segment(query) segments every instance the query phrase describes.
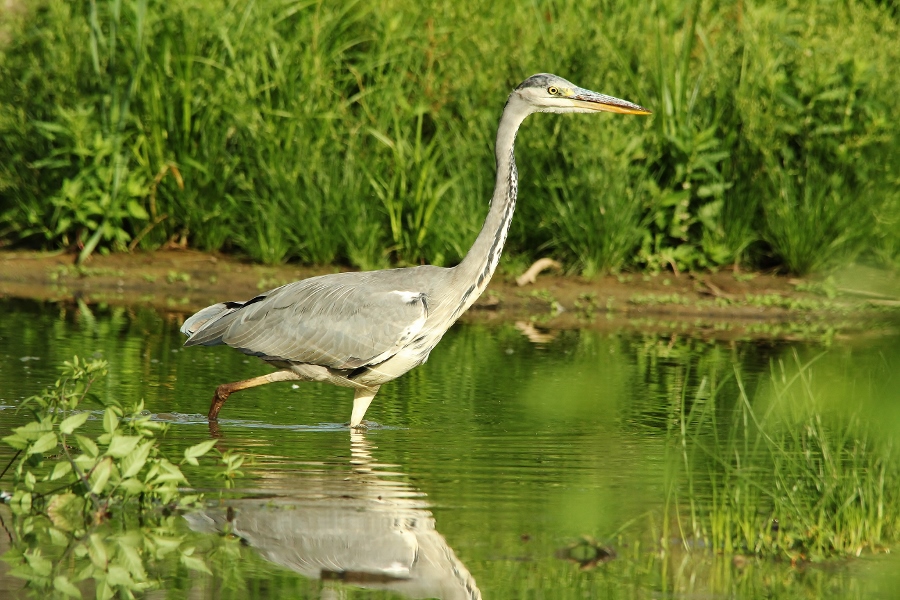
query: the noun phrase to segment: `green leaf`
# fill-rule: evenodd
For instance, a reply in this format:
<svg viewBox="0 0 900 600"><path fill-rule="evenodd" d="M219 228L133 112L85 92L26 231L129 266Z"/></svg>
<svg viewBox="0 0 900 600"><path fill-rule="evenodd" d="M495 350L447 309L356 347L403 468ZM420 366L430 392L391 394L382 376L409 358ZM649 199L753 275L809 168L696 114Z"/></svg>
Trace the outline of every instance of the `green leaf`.
<svg viewBox="0 0 900 600"><path fill-rule="evenodd" d="M123 586L130 589L134 587L135 583L127 570L122 566L111 564L108 570L107 583L112 586Z"/></svg>
<svg viewBox="0 0 900 600"><path fill-rule="evenodd" d="M181 543L181 538L173 538L150 534L145 537L145 542L152 545L153 549L153 554L158 560L178 549Z"/></svg>
<svg viewBox="0 0 900 600"><path fill-rule="evenodd" d="M80 590L76 587L63 575L55 576L53 583L55 589L69 597L78 598L82 597Z"/></svg>
<svg viewBox="0 0 900 600"><path fill-rule="evenodd" d="M91 457L86 454L80 454L73 459L74 464L84 473L87 473L93 469L100 459L95 457Z"/></svg>
<svg viewBox="0 0 900 600"><path fill-rule="evenodd" d="M135 200L129 200L127 204L127 208L128 212L133 218L141 220L149 220L149 215L145 209Z"/></svg>
<svg viewBox="0 0 900 600"><path fill-rule="evenodd" d="M127 568L132 578L137 581L145 581L147 577L142 558L135 547L126 543L119 542L119 553L118 557L123 565Z"/></svg>
<svg viewBox="0 0 900 600"><path fill-rule="evenodd" d="M108 458L101 461L94 469L90 477L91 487L92 493L97 494L101 493L108 481L111 474L112 466L112 461Z"/></svg>
<svg viewBox="0 0 900 600"><path fill-rule="evenodd" d="M186 509L195 507L200 506L200 500L203 496L199 494L191 494L189 495L183 495L179 498L178 503L179 509Z"/></svg>
<svg viewBox="0 0 900 600"><path fill-rule="evenodd" d="M133 496L146 491L147 486L137 478L132 477L127 479L122 480L119 484L119 489L123 490L127 494Z"/></svg>
<svg viewBox="0 0 900 600"><path fill-rule="evenodd" d="M232 453L231 451L227 451L221 458L221 462L224 464L226 469L229 470L237 469L243 464L245 459L244 455L237 453Z"/></svg>
<svg viewBox="0 0 900 600"><path fill-rule="evenodd" d="M56 447L58 442L58 438L56 432L47 432L35 441L27 451L28 454L36 454L45 452Z"/></svg>
<svg viewBox="0 0 900 600"><path fill-rule="evenodd" d="M97 567L101 569L106 570L108 563L108 555L105 544L99 534L94 533L90 535L89 542L89 555L92 563Z"/></svg>
<svg viewBox="0 0 900 600"><path fill-rule="evenodd" d="M190 461L191 457L195 459L204 455L210 451L216 444L219 440L214 439L205 441L185 449L184 454L186 460ZM192 462L191 464L196 464L196 462Z"/></svg>
<svg viewBox="0 0 900 600"><path fill-rule="evenodd" d="M47 505L47 513L51 521L55 527L61 530L70 532L84 526L83 511L85 503L83 498L69 492L57 495L51 498Z"/></svg>
<svg viewBox="0 0 900 600"><path fill-rule="evenodd" d="M52 562L42 556L40 550L36 550L32 553L26 552L24 556L25 559L35 574L45 577L50 577L52 570Z"/></svg>
<svg viewBox="0 0 900 600"><path fill-rule="evenodd" d="M54 481L59 479L70 473L72 469L72 465L68 460L64 460L57 463L54 467L49 479L50 481Z"/></svg>
<svg viewBox="0 0 900 600"><path fill-rule="evenodd" d="M152 477L152 485L158 485L167 482L171 482L178 483L186 481L184 476L178 466L174 465L165 459L160 459L148 473L146 477L146 481L150 482Z"/></svg>
<svg viewBox="0 0 900 600"><path fill-rule="evenodd" d="M137 449L121 460L120 467L123 478L128 478L136 476L145 465L150 451L153 447L153 441L144 441Z"/></svg>
<svg viewBox="0 0 900 600"><path fill-rule="evenodd" d="M201 559L183 554L180 559L183 565L192 570L203 572L211 575L212 573L202 559Z"/></svg>
<svg viewBox="0 0 900 600"><path fill-rule="evenodd" d="M15 428L13 431L23 438L30 441L39 439L41 437L47 432L52 431L52 423L49 419L49 417L45 417L42 421L33 421L21 427Z"/></svg>
<svg viewBox="0 0 900 600"><path fill-rule="evenodd" d="M94 458L99 455L99 450L94 441L87 437L76 434L76 440L81 450L88 456Z"/></svg>
<svg viewBox="0 0 900 600"><path fill-rule="evenodd" d="M28 446L29 441L17 433L2 438L2 441L13 448L19 450L25 450Z"/></svg>
<svg viewBox="0 0 900 600"><path fill-rule="evenodd" d="M72 415L61 422L59 428L61 433L68 435L72 434L74 430L84 424L90 415L87 411L79 414Z"/></svg>
<svg viewBox="0 0 900 600"><path fill-rule="evenodd" d="M109 435L115 432L118 426L119 420L117 416L114 411L114 407L108 407L104 414L104 429Z"/></svg>
<svg viewBox="0 0 900 600"><path fill-rule="evenodd" d="M13 493L13 497L9 502L14 511L20 514L26 514L30 512L32 505L32 495L31 493L21 489L16 489Z"/></svg>
<svg viewBox="0 0 900 600"><path fill-rule="evenodd" d="M117 458L121 458L131 453L142 439L140 436L128 436L114 435L105 454Z"/></svg>
<svg viewBox="0 0 900 600"><path fill-rule="evenodd" d="M51 544L64 548L68 546L71 541L71 537L56 527L49 527L45 530L49 536Z"/></svg>
<svg viewBox="0 0 900 600"><path fill-rule="evenodd" d="M115 593L109 585L108 583L104 582L97 589L96 596L97 600L110 600L114 597Z"/></svg>

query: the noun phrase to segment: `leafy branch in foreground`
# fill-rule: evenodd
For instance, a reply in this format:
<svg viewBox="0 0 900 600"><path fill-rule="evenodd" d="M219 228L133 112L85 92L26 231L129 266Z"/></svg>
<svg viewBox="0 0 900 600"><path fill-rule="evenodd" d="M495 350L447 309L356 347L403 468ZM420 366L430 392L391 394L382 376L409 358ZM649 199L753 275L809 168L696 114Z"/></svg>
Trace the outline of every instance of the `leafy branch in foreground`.
<svg viewBox="0 0 900 600"><path fill-rule="evenodd" d="M203 561L193 555L194 547L183 545L184 538L176 534L171 510L196 504L200 496L180 494L179 486L188 483L179 466L162 455L157 437L169 428L144 413L143 401L125 409L116 401L106 401L102 416L102 432L94 438L81 429L93 414L87 411L76 412L83 400L96 399L90 392L96 381L107 374L107 362L100 360L75 359L63 365L61 377L49 389L24 401L20 408L28 408L35 418L2 439L18 452L3 473L13 467L14 486L8 501L14 515L17 544L2 558L13 566L11 574L26 579L34 592L54 590L63 596L82 597L75 583L93 579L98 600L121 594L127 597L154 586L143 560L158 560L174 553L183 565L193 570L208 571ZM209 440L185 449L181 464L199 465L198 459L210 453L217 441ZM229 452L222 455L227 486L239 475L243 457ZM123 529L111 521L114 507L124 520L138 512L141 526Z"/></svg>

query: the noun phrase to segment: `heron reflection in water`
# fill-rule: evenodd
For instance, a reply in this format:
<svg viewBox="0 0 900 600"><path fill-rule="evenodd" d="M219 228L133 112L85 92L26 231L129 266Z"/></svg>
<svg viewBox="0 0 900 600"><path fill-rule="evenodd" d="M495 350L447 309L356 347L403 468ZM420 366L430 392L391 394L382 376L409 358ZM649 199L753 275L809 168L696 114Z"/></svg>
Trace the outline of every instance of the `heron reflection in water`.
<svg viewBox="0 0 900 600"><path fill-rule="evenodd" d="M224 344L261 359L280 370L273 373L217 387L207 417L213 422L231 393L277 381L322 381L355 389L350 428L360 428L364 414L381 386L425 362L448 328L473 304L486 288L498 264L515 210L518 178L514 154L514 141L519 127L526 117L536 112L649 114L648 110L636 104L581 88L554 74L537 74L525 80L510 93L498 126L495 151L496 179L488 216L471 249L459 265L449 268L428 265L379 271L338 273L305 279L266 292L246 301L221 302L203 309L186 320L180 331L188 336L185 346Z"/></svg>
<svg viewBox="0 0 900 600"><path fill-rule="evenodd" d="M362 588L391 591L410 598L436 598L444 600L473 600L482 598L475 580L435 528L435 522L422 493L398 478L399 473L389 471L392 465L377 464L371 456L372 445L361 432L351 432L351 471L321 471L301 477L302 491L274 497L229 501L228 506L185 514L192 530L207 533L229 533L238 537L267 560L312 579L332 580Z"/></svg>

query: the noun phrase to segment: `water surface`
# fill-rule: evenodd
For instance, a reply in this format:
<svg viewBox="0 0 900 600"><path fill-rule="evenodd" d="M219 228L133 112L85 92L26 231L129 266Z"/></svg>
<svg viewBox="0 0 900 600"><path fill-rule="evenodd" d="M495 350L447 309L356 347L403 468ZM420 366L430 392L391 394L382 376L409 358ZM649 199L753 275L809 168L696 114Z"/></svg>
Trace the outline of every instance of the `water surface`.
<svg viewBox="0 0 900 600"><path fill-rule="evenodd" d="M779 380L812 361L810 384L826 418L870 420L887 440L900 435L900 339L887 337L837 340L829 347L813 344L716 342L684 335L668 337L564 331L533 341L514 325L453 327L423 366L383 388L367 413L370 430L354 435L346 428L352 402L351 391L321 384L274 384L234 394L223 408L218 428L212 433L204 417L216 384L264 374L268 367L229 348L181 348L180 317L147 310L2 301L0 327L0 433L27 421L16 405L54 380L60 363L75 355L104 357L111 369L97 392L124 401L143 397L147 410L172 425L162 447L176 457L188 446L217 434L220 448L242 451L253 459L237 495L181 519L179 527L207 541L212 576L175 570L160 575L166 583L154 596L228 598L562 598L895 597L900 567L891 554L865 552L861 558L792 565L788 560L740 559L708 547L708 538L676 527L670 516L692 502L716 497L715 483L685 479L679 468L679 427L692 407L704 407L718 424L701 436L727 436L742 395L773 419L791 407L771 400ZM186 474L214 500L221 482L203 469ZM7 597L19 597L21 582L3 577ZM771 516L762 505L749 519L765 526ZM242 541L228 553L214 551L224 538ZM0 458L5 466L12 452L0 447ZM712 470L719 458L707 457Z"/></svg>

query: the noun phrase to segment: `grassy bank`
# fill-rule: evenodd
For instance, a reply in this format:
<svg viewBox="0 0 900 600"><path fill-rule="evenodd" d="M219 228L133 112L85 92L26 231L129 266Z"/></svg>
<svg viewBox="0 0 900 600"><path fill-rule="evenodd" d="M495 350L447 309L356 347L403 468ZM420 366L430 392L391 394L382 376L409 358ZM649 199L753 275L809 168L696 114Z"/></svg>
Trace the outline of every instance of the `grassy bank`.
<svg viewBox="0 0 900 600"><path fill-rule="evenodd" d="M481 224L493 183L492 143L498 116L508 90L530 73L551 70L587 87L641 103L655 111L651 119L538 116L524 126L519 145L522 202L510 236L511 251L524 259L550 254L584 274L625 267L695 269L735 263L804 273L856 260L895 265L900 261L900 138L891 121L900 111L900 82L889 69L900 61L900 22L888 4L871 1L686 3L661 0L648 5L589 2L570 7L548 3L422 3L405 0L334 3L277 0L166 3L153 0L40 1L2 16L0 65L0 241L37 247L82 246L84 256L97 249L154 248L172 240L205 250L237 251L263 262L343 263L364 268L424 261L451 265L463 255Z"/></svg>

